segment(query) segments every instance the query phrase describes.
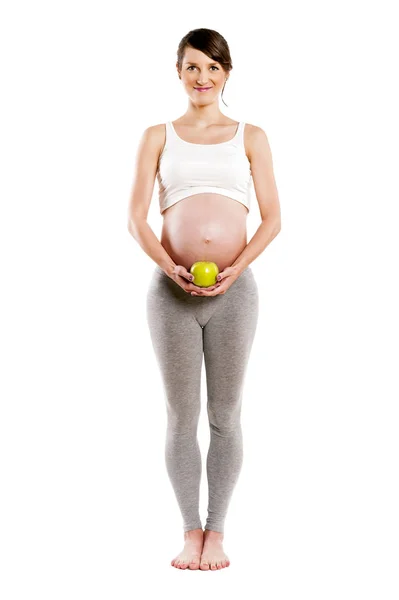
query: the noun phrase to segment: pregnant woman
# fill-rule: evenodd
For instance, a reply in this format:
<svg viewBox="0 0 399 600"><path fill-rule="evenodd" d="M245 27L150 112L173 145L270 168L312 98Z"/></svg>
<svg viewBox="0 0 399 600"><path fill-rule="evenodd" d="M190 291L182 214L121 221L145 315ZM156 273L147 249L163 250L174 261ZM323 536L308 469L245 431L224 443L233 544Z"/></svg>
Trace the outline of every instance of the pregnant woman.
<svg viewBox="0 0 399 600"><path fill-rule="evenodd" d="M249 264L261 253L280 231L280 207L267 136L260 127L228 118L219 110L218 99L233 67L227 42L217 31L201 28L189 32L180 42L177 55L177 72L188 98L187 112L175 121L148 127L143 133L136 159L136 170L129 208L129 232L156 264L147 294L147 322L165 390L167 421L165 457L167 471L183 518L184 548L170 563L177 568L213 570L229 566L230 562L223 548L224 525L229 503L242 466L243 448L240 414L244 380L258 319L258 287ZM210 430L210 444L207 458L208 514L204 532L199 513L201 458L197 437L197 428L200 411L200 387L203 356L205 365L207 386L207 408ZM215 262L219 270L219 279L207 288L196 285L190 272L191 265L199 261ZM159 184L159 199L163 225L160 242L146 222L156 177ZM246 220L250 207L250 194L253 182L262 221L251 241L247 245Z"/></svg>

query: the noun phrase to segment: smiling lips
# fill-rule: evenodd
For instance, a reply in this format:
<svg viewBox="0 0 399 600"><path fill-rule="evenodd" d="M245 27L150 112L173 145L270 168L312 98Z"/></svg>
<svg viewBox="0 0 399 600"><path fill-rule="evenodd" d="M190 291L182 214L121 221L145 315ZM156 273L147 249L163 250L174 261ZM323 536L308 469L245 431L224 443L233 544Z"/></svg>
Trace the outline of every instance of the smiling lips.
<svg viewBox="0 0 399 600"><path fill-rule="evenodd" d="M193 88L200 92L206 91L212 88L210 87L206 88Z"/></svg>

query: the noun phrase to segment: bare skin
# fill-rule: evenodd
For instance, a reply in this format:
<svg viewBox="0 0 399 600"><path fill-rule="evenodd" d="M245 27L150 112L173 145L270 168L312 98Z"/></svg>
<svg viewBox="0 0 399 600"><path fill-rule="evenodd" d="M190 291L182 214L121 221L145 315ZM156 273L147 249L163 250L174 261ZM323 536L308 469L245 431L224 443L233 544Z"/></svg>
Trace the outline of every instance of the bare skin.
<svg viewBox="0 0 399 600"><path fill-rule="evenodd" d="M176 568L185 569L216 570L221 569L230 565L230 560L223 550L223 533L210 530L195 529L184 533L185 544L182 552L170 562Z"/></svg>

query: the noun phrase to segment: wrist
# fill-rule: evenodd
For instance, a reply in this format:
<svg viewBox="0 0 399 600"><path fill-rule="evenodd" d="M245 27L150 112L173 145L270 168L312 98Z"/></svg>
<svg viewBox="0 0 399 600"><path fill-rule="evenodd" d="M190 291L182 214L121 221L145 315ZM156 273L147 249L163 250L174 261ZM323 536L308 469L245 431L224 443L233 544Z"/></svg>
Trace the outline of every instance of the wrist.
<svg viewBox="0 0 399 600"><path fill-rule="evenodd" d="M172 278L174 273L174 270L176 266L175 264L171 265L169 264L162 267L161 267L165 273L168 277Z"/></svg>
<svg viewBox="0 0 399 600"><path fill-rule="evenodd" d="M177 265L169 260L165 261L161 261L160 263L157 263L158 265L164 272L168 277L172 277L173 271L176 266Z"/></svg>
<svg viewBox="0 0 399 600"><path fill-rule="evenodd" d="M238 262L240 263L238 263L231 265L231 267L234 271L234 273L237 277L245 270L246 266L245 264Z"/></svg>

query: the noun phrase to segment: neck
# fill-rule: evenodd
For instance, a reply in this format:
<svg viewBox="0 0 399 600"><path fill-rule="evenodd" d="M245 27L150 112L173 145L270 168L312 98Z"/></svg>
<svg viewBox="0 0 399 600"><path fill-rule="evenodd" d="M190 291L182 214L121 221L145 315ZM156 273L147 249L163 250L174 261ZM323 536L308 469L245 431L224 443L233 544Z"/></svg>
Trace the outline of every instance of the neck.
<svg viewBox="0 0 399 600"><path fill-rule="evenodd" d="M227 117L223 114L220 110L216 102L205 106L200 106L193 104L190 99L189 102L188 107L183 119L195 123L199 126L205 126L217 123L221 121Z"/></svg>

